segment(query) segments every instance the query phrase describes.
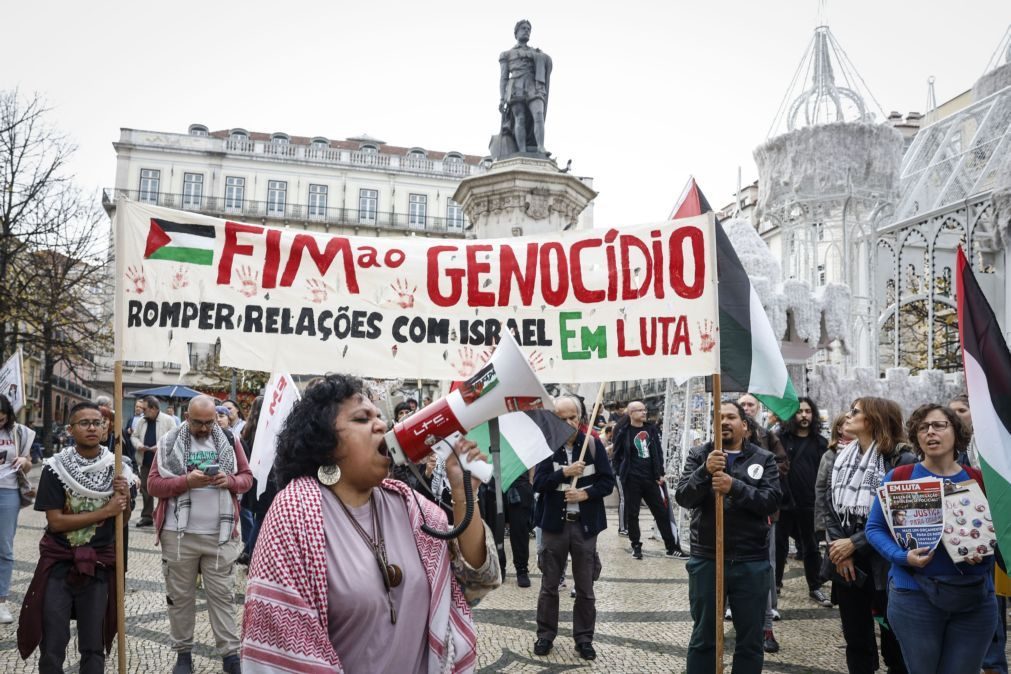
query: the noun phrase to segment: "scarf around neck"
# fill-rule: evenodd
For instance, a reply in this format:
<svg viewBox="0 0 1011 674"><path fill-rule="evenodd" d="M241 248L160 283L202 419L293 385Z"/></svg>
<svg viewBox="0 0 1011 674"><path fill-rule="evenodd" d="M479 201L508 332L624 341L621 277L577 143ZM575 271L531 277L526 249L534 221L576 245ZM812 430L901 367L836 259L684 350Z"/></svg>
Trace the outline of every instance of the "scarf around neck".
<svg viewBox="0 0 1011 674"><path fill-rule="evenodd" d="M854 440L839 452L834 462L832 476L832 502L835 510L847 525L851 516L867 518L874 500L878 498L877 491L885 474L884 460L874 443L861 455L858 440Z"/></svg>
<svg viewBox="0 0 1011 674"><path fill-rule="evenodd" d="M113 479L115 475L115 455L102 445L96 458L88 459L79 454L75 445L62 450L45 461L45 465L51 468L65 488L80 496L95 499L108 499L113 494ZM123 469L124 475L128 477L129 467L124 464Z"/></svg>
<svg viewBox="0 0 1011 674"><path fill-rule="evenodd" d="M184 423L163 436L159 439L157 458L159 475L164 478L185 476L191 469L190 462L193 440L188 423ZM211 441L215 448L220 472L232 476L235 472L236 459L234 446L230 443L221 428L215 424L211 432ZM234 527L235 515L232 493L227 489L218 489L219 511L219 527L218 546L224 545L230 540ZM192 501L188 490L175 499L175 511L180 537L186 531Z"/></svg>

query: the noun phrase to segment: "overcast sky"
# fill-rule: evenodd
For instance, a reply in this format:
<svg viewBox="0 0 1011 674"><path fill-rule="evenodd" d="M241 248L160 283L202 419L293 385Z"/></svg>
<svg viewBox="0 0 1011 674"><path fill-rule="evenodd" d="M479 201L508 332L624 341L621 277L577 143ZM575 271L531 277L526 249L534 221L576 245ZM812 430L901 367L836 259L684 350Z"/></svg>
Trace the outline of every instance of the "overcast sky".
<svg viewBox="0 0 1011 674"><path fill-rule="evenodd" d="M531 44L547 52L554 61L545 144L562 165L571 157L575 173L595 178L597 226L641 223L665 218L688 176L693 174L716 207L731 200L741 165L745 184L757 177L751 151L764 140L819 18L819 0L669 0L652 2L540 1L315 1L173 2L155 6L134 1L80 2L36 0L6 3L0 88L42 93L53 108L52 120L80 146L72 168L85 188L111 187L115 176L114 142L121 127L184 132L190 123L338 139L366 133L392 144L483 155L498 124L498 54L513 45L512 28L520 17L533 21ZM885 111L925 111L928 76L934 75L939 103L967 90L982 73L1011 21L1011 4L1006 0L883 2L879 0L835 0L824 8L827 23Z"/></svg>

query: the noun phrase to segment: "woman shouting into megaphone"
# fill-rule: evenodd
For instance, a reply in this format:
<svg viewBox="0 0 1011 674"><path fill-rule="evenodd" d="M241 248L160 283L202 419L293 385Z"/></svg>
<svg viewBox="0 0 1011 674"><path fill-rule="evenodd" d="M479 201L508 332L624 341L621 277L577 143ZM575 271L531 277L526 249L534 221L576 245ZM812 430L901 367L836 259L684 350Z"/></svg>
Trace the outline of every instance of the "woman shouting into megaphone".
<svg viewBox="0 0 1011 674"><path fill-rule="evenodd" d="M500 583L500 570L492 536L480 518L474 518L457 539L442 541L423 532L422 523L446 526L446 516L435 504L418 496L404 483L386 479L391 462L384 438L386 424L356 378L330 374L308 389L292 410L278 438L275 472L280 490L263 524L250 567L245 601L242 665L245 672L472 672L476 665L476 635L469 606ZM445 464L458 521L464 519L464 476L456 455L473 460L481 456L475 443L462 438Z"/></svg>

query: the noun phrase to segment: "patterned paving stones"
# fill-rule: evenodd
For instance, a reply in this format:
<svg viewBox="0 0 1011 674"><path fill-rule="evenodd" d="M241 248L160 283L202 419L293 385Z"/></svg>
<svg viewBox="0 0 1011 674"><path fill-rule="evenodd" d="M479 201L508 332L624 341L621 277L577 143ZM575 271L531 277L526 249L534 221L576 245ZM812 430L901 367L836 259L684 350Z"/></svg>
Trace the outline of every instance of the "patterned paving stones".
<svg viewBox="0 0 1011 674"><path fill-rule="evenodd" d="M533 588L518 589L511 567L504 585L484 599L475 612L479 638L479 672L536 673L606 671L610 673L684 672L685 653L691 629L684 562L665 558L661 541L645 540L643 561L632 560L627 538L618 537L615 527L616 509L612 503L607 514L613 526L600 536L597 547L603 562L602 576L595 586L597 600L596 659L592 664L579 659L571 639L571 600L566 589L561 595L560 634L551 653L545 657L534 656L535 611L540 575L531 573ZM808 599L801 564L791 560L779 606L784 620L776 624L776 634L782 648L778 654L766 656L765 671L789 674L825 674L846 672L837 610L817 607ZM128 671L146 674L169 671L174 661L168 642L160 559L151 530L131 528L127 601ZM11 602L17 609L31 578L45 516L26 509L21 515L17 536ZM199 594L194 664L197 672L220 672L220 659L216 656L203 597ZM0 672L37 672L36 657L23 662L15 650L15 625L0 625ZM733 630L728 626L726 667L729 672L733 643ZM241 604L245 578L241 570L237 575L237 602ZM68 653L67 672L78 672L76 652ZM115 672L115 650L107 663L107 672ZM642 531L649 532L651 523L643 516Z"/></svg>

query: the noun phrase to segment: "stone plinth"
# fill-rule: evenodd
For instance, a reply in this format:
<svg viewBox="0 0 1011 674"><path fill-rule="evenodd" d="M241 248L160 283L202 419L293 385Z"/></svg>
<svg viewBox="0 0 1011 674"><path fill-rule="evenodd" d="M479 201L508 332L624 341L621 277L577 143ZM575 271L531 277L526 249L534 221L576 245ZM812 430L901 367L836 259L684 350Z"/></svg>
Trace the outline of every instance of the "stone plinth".
<svg viewBox="0 0 1011 674"><path fill-rule="evenodd" d="M463 209L479 238L505 238L513 236L553 233L574 227L581 212L598 193L573 175L560 172L555 163L550 160L519 156L497 161L487 173L466 178L459 184L453 198Z"/></svg>

